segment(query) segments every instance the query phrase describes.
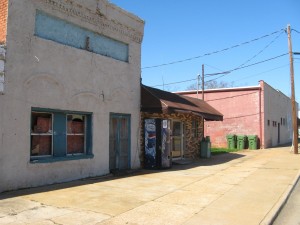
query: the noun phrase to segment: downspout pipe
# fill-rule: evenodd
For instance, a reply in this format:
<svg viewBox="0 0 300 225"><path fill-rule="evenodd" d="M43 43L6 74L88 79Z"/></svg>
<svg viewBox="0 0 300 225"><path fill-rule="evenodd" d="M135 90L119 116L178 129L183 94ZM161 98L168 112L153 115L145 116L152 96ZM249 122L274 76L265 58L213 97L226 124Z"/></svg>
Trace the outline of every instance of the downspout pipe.
<svg viewBox="0 0 300 225"><path fill-rule="evenodd" d="M261 148L265 147L262 145L263 141L262 132L262 95L261 97L262 93L262 84L260 81L259 94L259 133L260 141L259 145L260 143L260 148Z"/></svg>

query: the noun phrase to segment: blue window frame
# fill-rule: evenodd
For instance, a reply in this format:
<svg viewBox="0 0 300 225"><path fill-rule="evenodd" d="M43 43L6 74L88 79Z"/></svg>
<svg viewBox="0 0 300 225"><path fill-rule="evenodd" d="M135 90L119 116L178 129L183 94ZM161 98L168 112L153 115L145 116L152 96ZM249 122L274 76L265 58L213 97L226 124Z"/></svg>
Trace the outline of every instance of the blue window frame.
<svg viewBox="0 0 300 225"><path fill-rule="evenodd" d="M30 153L31 161L38 161L63 159L64 160L80 158L88 156L92 156L92 113L56 110L36 108L32 108L31 115L31 144Z"/></svg>

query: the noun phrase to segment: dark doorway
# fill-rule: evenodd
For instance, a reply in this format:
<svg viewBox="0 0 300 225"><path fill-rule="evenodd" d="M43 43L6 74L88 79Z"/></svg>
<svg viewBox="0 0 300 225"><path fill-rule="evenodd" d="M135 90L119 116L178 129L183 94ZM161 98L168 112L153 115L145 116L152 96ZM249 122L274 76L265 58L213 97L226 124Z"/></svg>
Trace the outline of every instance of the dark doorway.
<svg viewBox="0 0 300 225"><path fill-rule="evenodd" d="M280 142L280 123L278 123L278 145Z"/></svg>

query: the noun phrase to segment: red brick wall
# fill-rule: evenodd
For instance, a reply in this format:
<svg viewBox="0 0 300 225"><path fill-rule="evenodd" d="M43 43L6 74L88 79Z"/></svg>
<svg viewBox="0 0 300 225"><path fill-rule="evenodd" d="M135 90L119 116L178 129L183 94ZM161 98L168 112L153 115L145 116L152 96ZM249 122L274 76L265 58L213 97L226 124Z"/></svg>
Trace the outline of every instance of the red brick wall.
<svg viewBox="0 0 300 225"><path fill-rule="evenodd" d="M260 92L258 88L250 90L240 90L216 92L211 92L205 93L205 101L224 115L223 121L206 121L205 123L204 136L211 136L212 147L227 147L227 142L226 135L230 134L241 135L257 135L259 138L260 132L260 117L259 100L259 96ZM196 94L188 94L188 96L197 97Z"/></svg>
<svg viewBox="0 0 300 225"><path fill-rule="evenodd" d="M0 44L2 44L6 43L7 24L8 5L8 0L0 0Z"/></svg>

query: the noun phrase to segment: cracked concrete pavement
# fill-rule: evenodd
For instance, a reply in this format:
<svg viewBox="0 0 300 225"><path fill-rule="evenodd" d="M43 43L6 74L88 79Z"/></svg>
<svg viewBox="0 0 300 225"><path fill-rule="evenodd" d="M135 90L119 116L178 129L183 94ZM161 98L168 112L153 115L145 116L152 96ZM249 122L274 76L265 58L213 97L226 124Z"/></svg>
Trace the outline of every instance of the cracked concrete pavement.
<svg viewBox="0 0 300 225"><path fill-rule="evenodd" d="M49 225L57 224L70 225L135 224L239 224L270 224L278 210L288 195L299 176L300 166L300 156L290 153L290 146L263 150L245 150L233 153L214 156L209 159L202 159L193 161L188 164L175 165L169 170L140 170L130 174L115 177L111 176L86 179L65 183L4 193L0 194L0 224L21 225Z"/></svg>

